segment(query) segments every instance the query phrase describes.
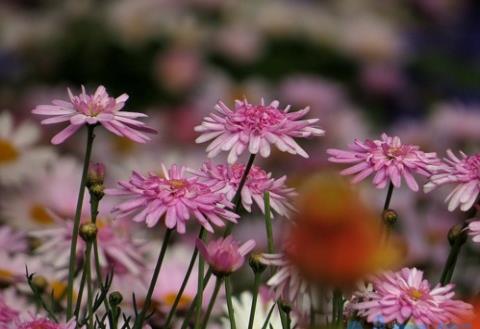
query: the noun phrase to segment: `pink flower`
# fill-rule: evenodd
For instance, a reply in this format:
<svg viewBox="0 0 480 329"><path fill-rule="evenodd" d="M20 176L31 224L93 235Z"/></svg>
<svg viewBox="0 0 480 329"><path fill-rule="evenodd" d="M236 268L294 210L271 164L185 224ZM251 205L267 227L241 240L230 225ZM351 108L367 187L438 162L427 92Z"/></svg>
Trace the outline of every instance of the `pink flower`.
<svg viewBox="0 0 480 329"><path fill-rule="evenodd" d="M469 234L473 236L473 239L471 239L475 242L480 243L480 220L475 220L477 221L470 222L468 226L469 232Z"/></svg>
<svg viewBox="0 0 480 329"><path fill-rule="evenodd" d="M270 204L272 209L276 211L279 215L288 217L289 213L294 209L288 200L296 195L293 188L289 188L285 186L286 176L276 179L272 178L270 173L268 173L259 167L254 165L249 172L244 186L241 192L241 199L243 207L249 212L251 212L251 207L254 201L263 213L264 211L264 192L270 192ZM204 163L200 170L193 171L193 173L199 177L201 182L203 182L213 190L226 195L228 200L232 200L238 188L245 169L245 165L236 163L232 165L224 164L215 165L209 161Z"/></svg>
<svg viewBox="0 0 480 329"><path fill-rule="evenodd" d="M0 329L12 329L14 328L13 323L15 323L18 318L19 314L19 312L11 308L4 302L3 298L0 298Z"/></svg>
<svg viewBox="0 0 480 329"><path fill-rule="evenodd" d="M424 192L427 193L439 186L455 182L456 186L451 193L447 196L445 201L448 202L448 208L450 212L454 210L460 205L461 211L467 211L472 207L480 191L480 154L469 156L460 151L461 158L457 157L451 150L447 150L448 158L444 158L445 163L434 165L429 168L433 173L428 182L424 187Z"/></svg>
<svg viewBox="0 0 480 329"><path fill-rule="evenodd" d="M52 124L64 122L69 122L68 126L54 136L51 141L54 144L59 144L63 142L83 126L100 124L108 130L116 135L128 138L136 142L144 143L151 139L143 133L155 133L157 132L136 118L148 117L145 114L136 112L121 112L128 98L128 94L123 94L117 98L113 98L108 95L104 86L99 86L93 95L88 95L82 85L82 93L76 97L68 88L70 101L54 100L52 105L39 105L31 112L35 114L48 116L50 117L41 121L42 124Z"/></svg>
<svg viewBox="0 0 480 329"><path fill-rule="evenodd" d="M210 242L206 246L203 241L198 239L196 244L199 251L216 275L227 275L232 273L239 269L244 263L246 255L255 247L255 243L253 240L249 240L240 246L237 241L234 240L232 236L228 236L228 237L215 240Z"/></svg>
<svg viewBox="0 0 480 329"><path fill-rule="evenodd" d="M436 285L432 290L429 282L423 278L423 272L413 268L405 268L397 272L387 272L377 276L373 280L373 291L363 293L364 299L353 306L357 311L359 315L366 318L368 322L374 323L378 322L385 323L390 323L394 321L400 325L408 322L418 326L448 325L459 321L471 312L472 306L464 302L451 299L454 295L452 283L445 286Z"/></svg>
<svg viewBox="0 0 480 329"><path fill-rule="evenodd" d="M25 233L21 231L17 231L8 226L0 226L0 250L9 254L12 254L26 252L28 248L27 237Z"/></svg>
<svg viewBox="0 0 480 329"><path fill-rule="evenodd" d="M179 233L186 233L186 224L191 216L195 217L206 230L213 232L212 224L220 227L224 226L224 219L235 223L238 215L227 209L232 207L231 203L222 195L213 191L206 185L199 182L197 177L187 178L184 174L184 168L173 165L168 171L163 166L164 178L151 173L146 177L134 171L129 181L119 182L120 187L116 189L106 189L106 194L128 196L129 200L125 201L114 208L114 213L122 218L133 215L133 221L140 222L145 221L148 227L153 227L161 218L165 216L165 225L169 228L176 228Z"/></svg>
<svg viewBox="0 0 480 329"><path fill-rule="evenodd" d="M425 176L430 176L430 171L426 168L432 164L439 163L435 153L426 153L421 151L417 145L402 144L399 137L391 137L384 133L381 137L381 140L366 140L362 142L356 138L354 143L349 145L350 150L328 149L327 152L331 157L327 160L337 163L355 163L355 165L346 169L341 172L342 175L349 175L356 174L352 182L357 183L374 173L373 183L378 188L384 188L390 181L396 187L400 187L402 177L404 178L409 188L414 191L418 191L418 185L412 174L415 173Z"/></svg>
<svg viewBox="0 0 480 329"><path fill-rule="evenodd" d="M221 115L213 113L206 117L200 125L195 127L195 131L202 133L196 140L197 144L213 140L207 148L208 156L213 157L223 151L229 151L228 162L233 164L246 149L252 154L260 153L263 158L269 157L271 150L270 144L274 144L281 151L300 155L308 159L308 154L298 145L294 138L301 137L320 136L324 135L324 130L311 126L319 120L317 119L298 120L306 115L311 110L307 107L299 111L288 113L290 106L288 106L282 111L278 109L279 101L274 101L265 106L263 99L260 105L249 104L247 100L242 101L236 100L234 110L229 109L223 102L219 101L215 108Z"/></svg>
<svg viewBox="0 0 480 329"><path fill-rule="evenodd" d="M17 325L16 329L75 329L76 327L76 323L75 319L73 319L67 323L57 323L46 318L38 318L23 322Z"/></svg>

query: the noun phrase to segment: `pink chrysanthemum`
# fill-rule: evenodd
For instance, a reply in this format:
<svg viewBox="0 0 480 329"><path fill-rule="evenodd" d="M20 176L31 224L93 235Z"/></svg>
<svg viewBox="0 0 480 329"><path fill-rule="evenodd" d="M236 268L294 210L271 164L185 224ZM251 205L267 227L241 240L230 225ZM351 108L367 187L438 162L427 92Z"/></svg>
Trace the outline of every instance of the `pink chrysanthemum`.
<svg viewBox="0 0 480 329"><path fill-rule="evenodd" d="M264 193L269 191L271 208L276 211L279 215L288 217L290 213L294 208L288 200L297 195L293 188L289 188L285 186L286 176L277 179L271 178L271 173L268 173L259 167L254 165L250 170L241 193L241 199L243 207L249 212L251 212L251 207L254 201L263 213L264 211ZM232 200L238 188L245 169L245 165L236 163L232 165L224 164L214 165L209 161L204 163L201 169L192 172L199 177L201 181L207 185L213 190L226 195L228 200Z"/></svg>
<svg viewBox="0 0 480 329"><path fill-rule="evenodd" d="M397 272L387 272L377 276L373 280L373 291L364 293L364 300L353 305L359 315L366 318L369 323L390 323L395 322L400 325L408 322L420 327L424 326L429 327L440 324L445 325L457 323L469 315L472 309L472 305L453 299L454 293L452 283L445 286L436 285L432 290L429 282L423 278L423 272L414 268L405 268Z"/></svg>
<svg viewBox="0 0 480 329"><path fill-rule="evenodd" d="M290 106L286 107L283 111L279 109L279 102L275 100L266 106L262 99L261 105L250 104L247 100L241 101L236 99L234 111L230 109L221 101L214 107L221 115L213 113L206 117L200 125L195 127L195 131L202 133L196 140L197 144L213 140L207 148L208 156L213 157L223 151L229 151L228 162L233 164L246 149L252 154L259 154L264 158L269 157L272 143L281 151L300 155L308 159L308 154L298 145L294 138L300 137L323 136L325 131L313 125L319 119L311 119L299 120L309 112L309 106L299 111L288 113Z"/></svg>
<svg viewBox="0 0 480 329"><path fill-rule="evenodd" d="M409 188L414 191L418 191L418 185L412 174L415 173L425 176L430 176L430 171L426 168L432 164L438 163L436 153L426 153L421 151L417 145L402 144L399 137L391 137L384 133L381 137L381 140L366 140L362 142L356 138L354 143L349 145L350 150L328 149L327 152L330 156L328 160L337 163L354 163L355 165L346 169L341 172L342 175L349 175L356 174L352 182L357 183L374 173L373 183L378 188L384 188L390 181L396 187L400 187L402 177L404 178Z"/></svg>
<svg viewBox="0 0 480 329"><path fill-rule="evenodd" d="M195 217L206 230L213 232L212 224L220 227L224 226L224 219L235 223L238 215L227 209L233 206L222 194L213 192L206 184L198 182L198 178L194 177L187 178L184 174L185 168L174 165L167 171L163 165L164 178L151 173L146 177L134 171L129 181L119 182L120 188L106 190L106 194L127 196L131 199L120 204L114 208L114 213L122 218L134 214L133 220L137 222L145 221L148 227L154 227L161 218L165 216L165 225L172 229L176 227L177 233L186 233L186 224L191 216Z"/></svg>
<svg viewBox="0 0 480 329"><path fill-rule="evenodd" d="M156 133L155 130L147 126L142 122L136 119L148 116L138 112L126 112L122 110L128 98L128 94L123 94L116 98L110 97L106 91L105 86L99 86L93 95L88 95L82 85L82 93L78 95L73 95L69 88L68 91L70 101L58 100L54 100L51 105L39 105L31 112L35 114L48 116L50 117L41 121L42 124L54 124L64 122L69 122L69 125L53 137L51 141L54 144L59 144L63 142L83 126L100 124L115 135L125 137L139 143L144 143L151 139L145 133Z"/></svg>
<svg viewBox="0 0 480 329"><path fill-rule="evenodd" d="M255 241L249 240L240 246L237 241L235 241L231 235L227 237L211 241L207 245L201 240L197 239L196 244L199 251L211 268L214 273L218 275L227 275L232 273L239 269L244 263L245 257L255 246Z"/></svg>
<svg viewBox="0 0 480 329"><path fill-rule="evenodd" d="M14 328L14 324L18 318L19 314L19 312L11 308L4 302L3 298L0 298L0 329L12 329Z"/></svg>
<svg viewBox="0 0 480 329"><path fill-rule="evenodd" d="M308 291L308 284L300 275L297 269L290 263L285 255L280 253L276 254L271 254L263 253L260 258L261 263L270 266L278 267L277 272L267 281L267 285L271 287L275 294L275 298L287 303L294 308L299 313L304 313L309 310L310 301Z"/></svg>
<svg viewBox="0 0 480 329"><path fill-rule="evenodd" d="M453 211L459 206L462 211L468 211L474 204L480 191L480 154L469 156L460 151L461 157L457 157L451 150L447 150L448 158L444 158L444 163L433 165L430 169L433 173L428 182L424 186L424 192L428 193L437 187L445 184L454 183L456 186L451 193L447 196L445 200L448 204L449 211Z"/></svg>

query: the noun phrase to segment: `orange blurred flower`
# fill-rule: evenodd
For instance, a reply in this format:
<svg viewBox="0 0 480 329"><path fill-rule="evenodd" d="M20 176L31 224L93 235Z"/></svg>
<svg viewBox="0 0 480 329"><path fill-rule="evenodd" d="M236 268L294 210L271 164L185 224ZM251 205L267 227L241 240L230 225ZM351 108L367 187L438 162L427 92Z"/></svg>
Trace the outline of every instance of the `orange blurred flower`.
<svg viewBox="0 0 480 329"><path fill-rule="evenodd" d="M398 263L402 249L395 245L390 238L387 244L382 237L380 215L375 215L362 201L349 184L336 174L317 174L312 177L299 189L300 195L297 206L298 212L288 236L288 246L286 252L292 263L296 265L302 274L311 281L337 286L350 286L360 279L381 269L390 268Z"/></svg>

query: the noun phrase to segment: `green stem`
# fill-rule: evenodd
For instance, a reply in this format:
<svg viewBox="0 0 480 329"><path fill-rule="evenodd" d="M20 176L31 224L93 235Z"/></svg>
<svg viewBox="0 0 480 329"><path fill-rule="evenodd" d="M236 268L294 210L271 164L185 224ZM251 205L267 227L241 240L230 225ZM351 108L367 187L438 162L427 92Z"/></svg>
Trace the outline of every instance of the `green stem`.
<svg viewBox="0 0 480 329"><path fill-rule="evenodd" d="M138 329L142 328L145 318L147 312L148 312L151 302L151 298L157 281L166 252L167 248L173 229L167 229L164 238L159 255L152 277L148 291L141 311L136 319L134 324L133 329Z"/></svg>
<svg viewBox="0 0 480 329"><path fill-rule="evenodd" d="M274 245L273 234L271 216L270 197L269 192L265 192L264 197L264 209L265 213L264 218L265 219L266 231L268 247L268 253L274 253Z"/></svg>
<svg viewBox="0 0 480 329"><path fill-rule="evenodd" d="M248 329L252 329L253 327L254 319L255 317L256 307L258 296L258 291L261 281L262 276L260 272L256 272L258 273L255 273L254 284L252 299L252 302L250 312L249 322Z"/></svg>
<svg viewBox="0 0 480 329"><path fill-rule="evenodd" d="M198 275L198 284L197 293L198 299L197 297L196 302L195 325L194 329L199 329L201 326L202 304L203 300L204 278L205 268L205 262L203 258L199 256Z"/></svg>
<svg viewBox="0 0 480 329"><path fill-rule="evenodd" d="M277 305L278 310L281 321L282 327L283 329L287 329L287 321L286 314L283 310L280 301Z"/></svg>
<svg viewBox="0 0 480 329"><path fill-rule="evenodd" d="M76 210L72 232L72 239L70 251L67 292L67 301L66 316L68 321L72 318L73 304L73 285L75 273L76 255L76 251L79 228L85 191L88 168L90 160L94 137L94 125L88 125L86 148L85 156L83 165L83 169L79 192L77 201Z"/></svg>
<svg viewBox="0 0 480 329"><path fill-rule="evenodd" d="M189 323L190 320L194 312L195 308L197 302L196 302L199 296L197 293L196 295L190 306L184 319L182 325L181 329L185 329L188 327ZM206 274L204 278L204 285L206 285L209 281L210 278L212 274L211 270L209 269Z"/></svg>
<svg viewBox="0 0 480 329"><path fill-rule="evenodd" d="M86 326L90 329L93 329L94 318L93 309L93 291L91 273L91 256L92 242L88 242L87 245L85 265L86 278L87 292L87 299L88 321L88 326Z"/></svg>
<svg viewBox="0 0 480 329"><path fill-rule="evenodd" d="M262 329L267 329L267 327L269 323L271 317L275 308L276 304L275 302L271 307L266 318L262 327Z"/></svg>
<svg viewBox="0 0 480 329"><path fill-rule="evenodd" d="M337 288L335 288L333 292L332 309L332 323L334 326L338 326L340 324L343 317L343 298L341 290Z"/></svg>
<svg viewBox="0 0 480 329"><path fill-rule="evenodd" d="M442 286L446 285L451 282L456 265L459 254L465 241L465 240L462 236L458 236L455 240L451 248L446 262L441 275L440 283ZM462 228L463 229L467 228L467 224L464 224Z"/></svg>
<svg viewBox="0 0 480 329"><path fill-rule="evenodd" d="M223 278L219 277L216 278L215 286L212 297L211 298L205 315L202 326L201 327L202 329L206 329L207 327L208 321L210 317L212 311L220 289L223 282Z"/></svg>
<svg viewBox="0 0 480 329"><path fill-rule="evenodd" d="M179 303L186 287L194 266L196 259L198 255L198 250L199 249L195 248L192 255L186 274L181 285L181 288L177 294L164 326L164 328L169 328L171 322L176 312ZM202 225L199 234L199 239L204 239L206 232Z"/></svg>
<svg viewBox="0 0 480 329"><path fill-rule="evenodd" d="M86 276L85 263L84 264L84 269L82 273L80 284L79 291L75 308L74 315L78 320L81 304L81 300L82 302L84 288L86 280Z"/></svg>
<svg viewBox="0 0 480 329"><path fill-rule="evenodd" d="M234 312L232 301L232 295L230 277L228 276L226 277L225 278L225 287L227 304L228 312L230 323L231 329L236 329L235 317Z"/></svg>
<svg viewBox="0 0 480 329"><path fill-rule="evenodd" d="M286 323L287 329L291 329L291 317L290 313L292 312L288 311L290 312L285 312L286 314Z"/></svg>
<svg viewBox="0 0 480 329"><path fill-rule="evenodd" d="M389 209L390 204L393 192L394 186L392 182L390 182L389 185L386 198L385 201L383 210L385 210Z"/></svg>

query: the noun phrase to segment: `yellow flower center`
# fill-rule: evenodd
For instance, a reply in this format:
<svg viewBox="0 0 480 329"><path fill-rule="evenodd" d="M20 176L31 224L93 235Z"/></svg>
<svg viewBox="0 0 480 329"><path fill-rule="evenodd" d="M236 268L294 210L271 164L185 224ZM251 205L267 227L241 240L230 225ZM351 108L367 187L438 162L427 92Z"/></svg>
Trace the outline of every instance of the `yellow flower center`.
<svg viewBox="0 0 480 329"><path fill-rule="evenodd" d="M13 281L14 275L12 272L7 269L0 268L0 282L9 282Z"/></svg>
<svg viewBox="0 0 480 329"><path fill-rule="evenodd" d="M192 299L191 297L184 294L185 295L182 295L179 301L178 306L181 309L185 309L189 306L192 301ZM166 305L171 306L173 306L177 294L175 293L169 293L164 296L163 301Z"/></svg>
<svg viewBox="0 0 480 329"><path fill-rule="evenodd" d="M410 291L410 295L413 299L417 300L423 297L423 292L417 289L413 289Z"/></svg>
<svg viewBox="0 0 480 329"><path fill-rule="evenodd" d="M187 182L185 180L179 179L172 179L168 181L170 182L169 183L172 188L179 189L187 186Z"/></svg>
<svg viewBox="0 0 480 329"><path fill-rule="evenodd" d="M53 219L47 211L45 207L40 204L34 204L30 207L29 214L34 221L40 224L51 224L53 223Z"/></svg>
<svg viewBox="0 0 480 329"><path fill-rule="evenodd" d="M12 162L16 160L18 158L19 154L18 150L15 147L11 142L5 139L0 139L0 164L5 163Z"/></svg>
<svg viewBox="0 0 480 329"><path fill-rule="evenodd" d="M53 294L53 298L58 301L62 300L66 295L67 284L64 282L56 280L50 282L50 290ZM75 290L73 293L73 299L75 302L77 298L77 294Z"/></svg>

